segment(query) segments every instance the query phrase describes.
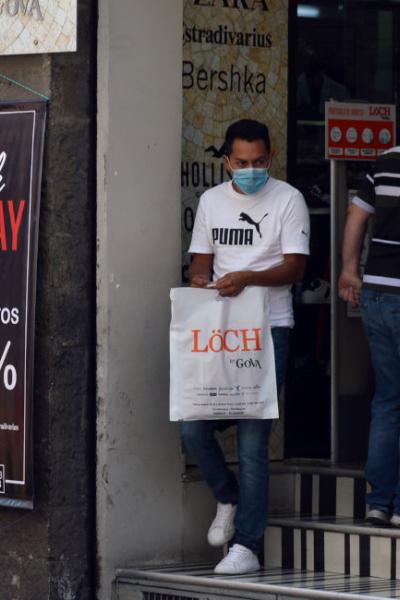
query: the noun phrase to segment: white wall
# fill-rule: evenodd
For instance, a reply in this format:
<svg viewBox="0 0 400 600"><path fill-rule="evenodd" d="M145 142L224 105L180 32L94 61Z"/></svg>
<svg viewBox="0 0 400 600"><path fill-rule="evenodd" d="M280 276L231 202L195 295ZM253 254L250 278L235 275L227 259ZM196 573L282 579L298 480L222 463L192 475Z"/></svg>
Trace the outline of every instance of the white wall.
<svg viewBox="0 0 400 600"><path fill-rule="evenodd" d="M109 600L114 568L134 564L179 560L182 556L183 521L180 444L177 427L168 423L168 354L169 288L180 283L180 183L182 0L100 0L99 46L98 185L98 420L97 519L100 586L99 598Z"/></svg>

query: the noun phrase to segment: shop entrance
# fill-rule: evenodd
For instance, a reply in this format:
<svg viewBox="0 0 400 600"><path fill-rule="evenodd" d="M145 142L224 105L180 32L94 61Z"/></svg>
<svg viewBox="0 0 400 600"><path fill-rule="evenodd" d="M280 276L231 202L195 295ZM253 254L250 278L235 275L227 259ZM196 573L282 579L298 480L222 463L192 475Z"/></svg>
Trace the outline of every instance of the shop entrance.
<svg viewBox="0 0 400 600"><path fill-rule="evenodd" d="M293 334L292 352L286 392L285 436L285 458L335 460L343 464L363 464L366 458L370 403L373 392L373 377L368 350L359 315L341 303L338 308L338 355L337 378L338 390L336 451L333 455L331 391L332 366L331 359L331 219L330 208L331 198L329 162L324 158L325 133L324 106L327 100L398 104L400 89L400 3L395 1L382 2L347 0L336 1L322 0L308 3L298 2L295 8L293 35L291 41L291 79L289 121L289 181L301 190L305 197L311 213L311 257L304 282L295 291L296 328ZM370 163L350 162L342 172L339 184L342 190L339 209L339 232L343 231L348 201L372 167Z"/></svg>

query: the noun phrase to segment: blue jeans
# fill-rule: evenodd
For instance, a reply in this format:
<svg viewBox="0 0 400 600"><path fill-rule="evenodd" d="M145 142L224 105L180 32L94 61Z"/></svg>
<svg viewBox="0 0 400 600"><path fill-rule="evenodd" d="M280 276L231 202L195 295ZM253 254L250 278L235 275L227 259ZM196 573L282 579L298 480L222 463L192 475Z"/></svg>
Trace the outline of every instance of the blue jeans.
<svg viewBox="0 0 400 600"><path fill-rule="evenodd" d="M187 447L218 502L238 504L235 519L235 535L234 542L250 548L255 553L259 552L267 523L269 470L268 465L268 442L272 420L244 419L235 421L187 421L181 423L181 433ZM239 463L239 483L232 471L227 467L223 453L214 435L214 431L233 424L237 424L237 432ZM285 378L288 350L288 327L272 328L275 356L278 391L282 386Z"/></svg>
<svg viewBox="0 0 400 600"><path fill-rule="evenodd" d="M366 289L363 289L361 295L362 318L369 343L375 375L375 393L372 404L368 454L365 474L372 487L372 492L366 496L369 506L383 511L400 513L399 443L400 439L400 295Z"/></svg>

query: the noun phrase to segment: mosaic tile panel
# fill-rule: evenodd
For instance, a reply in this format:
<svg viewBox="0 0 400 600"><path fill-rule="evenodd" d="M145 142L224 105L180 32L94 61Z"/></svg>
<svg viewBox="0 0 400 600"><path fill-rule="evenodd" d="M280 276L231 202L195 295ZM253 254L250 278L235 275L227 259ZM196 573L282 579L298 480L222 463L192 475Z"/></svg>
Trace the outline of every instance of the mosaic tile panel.
<svg viewBox="0 0 400 600"><path fill-rule="evenodd" d="M61 52L69 52L76 51L77 31L77 0L0 0L0 55L12 55Z"/></svg>
<svg viewBox="0 0 400 600"><path fill-rule="evenodd" d="M183 129L182 152L182 218L184 265L188 266L189 258L187 251L190 241L193 222L199 198L202 192L227 178L222 167L221 149L226 129L232 122L241 118L253 118L264 122L269 126L272 144L275 151L272 173L276 178L286 178L288 46L288 0L278 0L238 2L234 0L185 0L184 8L183 55Z"/></svg>

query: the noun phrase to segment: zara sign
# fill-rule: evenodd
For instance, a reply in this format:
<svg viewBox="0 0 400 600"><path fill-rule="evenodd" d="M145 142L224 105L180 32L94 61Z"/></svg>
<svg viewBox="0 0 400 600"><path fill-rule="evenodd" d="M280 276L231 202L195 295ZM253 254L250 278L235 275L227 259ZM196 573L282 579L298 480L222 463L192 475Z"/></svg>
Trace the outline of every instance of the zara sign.
<svg viewBox="0 0 400 600"><path fill-rule="evenodd" d="M0 0L0 55L12 55L63 52L71 52L76 51L77 35L77 0Z"/></svg>

